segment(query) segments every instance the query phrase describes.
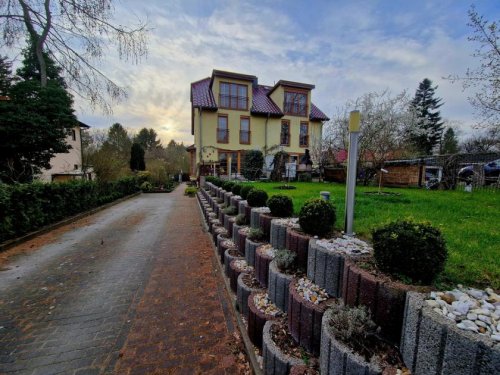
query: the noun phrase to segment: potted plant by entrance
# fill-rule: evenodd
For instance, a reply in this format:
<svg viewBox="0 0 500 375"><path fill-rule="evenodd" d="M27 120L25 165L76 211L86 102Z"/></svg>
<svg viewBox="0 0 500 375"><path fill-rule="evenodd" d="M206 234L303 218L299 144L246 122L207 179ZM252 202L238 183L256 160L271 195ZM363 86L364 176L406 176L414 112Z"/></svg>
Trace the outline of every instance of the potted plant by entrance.
<svg viewBox="0 0 500 375"><path fill-rule="evenodd" d="M424 292L430 290L430 284L444 268L447 257L446 245L440 231L429 224L404 220L390 223L372 232L373 242L373 258L352 258L346 261L344 266L342 298L346 304L352 306L363 305L369 308L375 323L381 327L381 334L396 345L400 343L406 297L407 292L412 291Z"/></svg>
<svg viewBox="0 0 500 375"><path fill-rule="evenodd" d="M364 307L351 308L340 303L335 303L324 314L321 326L321 341L320 368L321 374L332 375L362 374L369 375L396 374L409 374L402 361L399 353L396 348L390 345L378 335L377 326L371 319L368 310Z"/></svg>

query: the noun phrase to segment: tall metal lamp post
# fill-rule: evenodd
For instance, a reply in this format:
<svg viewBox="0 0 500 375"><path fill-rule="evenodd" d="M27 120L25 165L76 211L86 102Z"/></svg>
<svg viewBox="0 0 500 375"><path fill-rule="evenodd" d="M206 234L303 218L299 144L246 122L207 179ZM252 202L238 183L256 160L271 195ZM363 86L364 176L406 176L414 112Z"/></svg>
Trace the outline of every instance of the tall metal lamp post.
<svg viewBox="0 0 500 375"><path fill-rule="evenodd" d="M358 141L360 128L360 111L350 111L349 126L349 142L348 159L347 174L345 216L345 234L349 236L354 236L353 227L354 208L355 198L355 193L357 170Z"/></svg>

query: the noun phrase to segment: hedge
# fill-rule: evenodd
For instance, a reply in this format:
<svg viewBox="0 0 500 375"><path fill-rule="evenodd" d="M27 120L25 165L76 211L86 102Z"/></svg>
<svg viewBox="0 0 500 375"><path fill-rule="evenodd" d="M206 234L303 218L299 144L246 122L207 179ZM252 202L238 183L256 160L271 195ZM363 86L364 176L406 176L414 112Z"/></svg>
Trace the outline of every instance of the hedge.
<svg viewBox="0 0 500 375"><path fill-rule="evenodd" d="M52 183L48 184L36 182L29 184L18 184L12 185L0 184L0 242L26 234L47 225L58 221L139 191L140 179L130 176L112 182L100 183L94 181L76 180L63 183Z"/></svg>

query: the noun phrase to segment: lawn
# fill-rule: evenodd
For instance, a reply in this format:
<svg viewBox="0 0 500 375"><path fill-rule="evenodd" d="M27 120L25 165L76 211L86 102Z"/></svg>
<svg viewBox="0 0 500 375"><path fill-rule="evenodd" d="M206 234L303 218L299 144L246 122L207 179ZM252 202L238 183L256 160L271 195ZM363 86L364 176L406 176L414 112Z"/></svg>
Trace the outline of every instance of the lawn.
<svg viewBox="0 0 500 375"><path fill-rule="evenodd" d="M363 192L378 190L373 187L358 187L356 191L354 230L361 238L370 239L370 233L372 229L395 219L410 218L428 221L441 229L449 249L449 257L445 271L439 283L443 285L461 283L465 285L481 287L491 286L495 289L500 289L500 191L478 191L471 193L460 191L433 191L418 189L407 189L385 188L384 191L399 193L399 196L367 195ZM282 194L288 195L293 199L296 216L305 200L312 197L319 197L319 191L329 191L337 209L337 217L336 228L342 231L344 220L345 185L330 183L291 183L298 189L292 190L277 190L278 183L254 183L255 186L266 191L269 195Z"/></svg>

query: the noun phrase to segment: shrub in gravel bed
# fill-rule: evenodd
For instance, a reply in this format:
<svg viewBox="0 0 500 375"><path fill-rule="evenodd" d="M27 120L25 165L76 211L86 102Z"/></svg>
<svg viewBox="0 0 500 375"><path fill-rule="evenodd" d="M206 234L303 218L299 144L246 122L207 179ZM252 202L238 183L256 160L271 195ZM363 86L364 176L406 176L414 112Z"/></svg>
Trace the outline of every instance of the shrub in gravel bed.
<svg viewBox="0 0 500 375"><path fill-rule="evenodd" d="M242 186L241 184L237 183L235 183L232 188L231 191L234 195L240 195L241 190Z"/></svg>
<svg viewBox="0 0 500 375"><path fill-rule="evenodd" d="M230 216L234 216L236 215L238 211L236 207L232 206L230 206L223 209L223 213Z"/></svg>
<svg viewBox="0 0 500 375"><path fill-rule="evenodd" d="M306 201L302 207L299 214L299 223L301 228L307 233L311 235L324 236L330 233L333 229L336 219L336 213L335 206L330 201L326 201L320 198L314 198Z"/></svg>
<svg viewBox="0 0 500 375"><path fill-rule="evenodd" d="M292 216L293 212L293 203L291 198L285 195L275 195L268 199L267 204L271 211L272 216L279 217L288 217Z"/></svg>
<svg viewBox="0 0 500 375"><path fill-rule="evenodd" d="M409 278L412 283L428 285L434 281L438 274L444 270L445 263L448 255L445 242L439 229L435 228L427 223L420 223L405 220L393 222L372 232L374 253L374 257L377 265L381 271L399 278Z"/></svg>
<svg viewBox="0 0 500 375"><path fill-rule="evenodd" d="M232 188L235 184L235 182L231 181L225 181L224 183L223 181L222 188L227 192L231 192L232 190Z"/></svg>
<svg viewBox="0 0 500 375"><path fill-rule="evenodd" d="M287 249L278 249L275 254L275 261L278 268L282 271L286 273L291 273L297 270L297 266L296 261L297 255Z"/></svg>
<svg viewBox="0 0 500 375"><path fill-rule="evenodd" d="M248 195L254 188L252 185L243 185L240 191L240 195L242 198L242 199L246 200Z"/></svg>
<svg viewBox="0 0 500 375"><path fill-rule="evenodd" d="M257 189L253 189L247 196L246 198L248 203L251 207L261 207L265 206L268 198L268 193L263 190Z"/></svg>
<svg viewBox="0 0 500 375"><path fill-rule="evenodd" d="M248 235L247 237L251 240L255 242L261 242L265 240L265 237L263 231L259 228L251 228L249 231Z"/></svg>
<svg viewBox="0 0 500 375"><path fill-rule="evenodd" d="M244 214L239 214L236 216L235 223L240 226L247 224L246 223L246 218Z"/></svg>

